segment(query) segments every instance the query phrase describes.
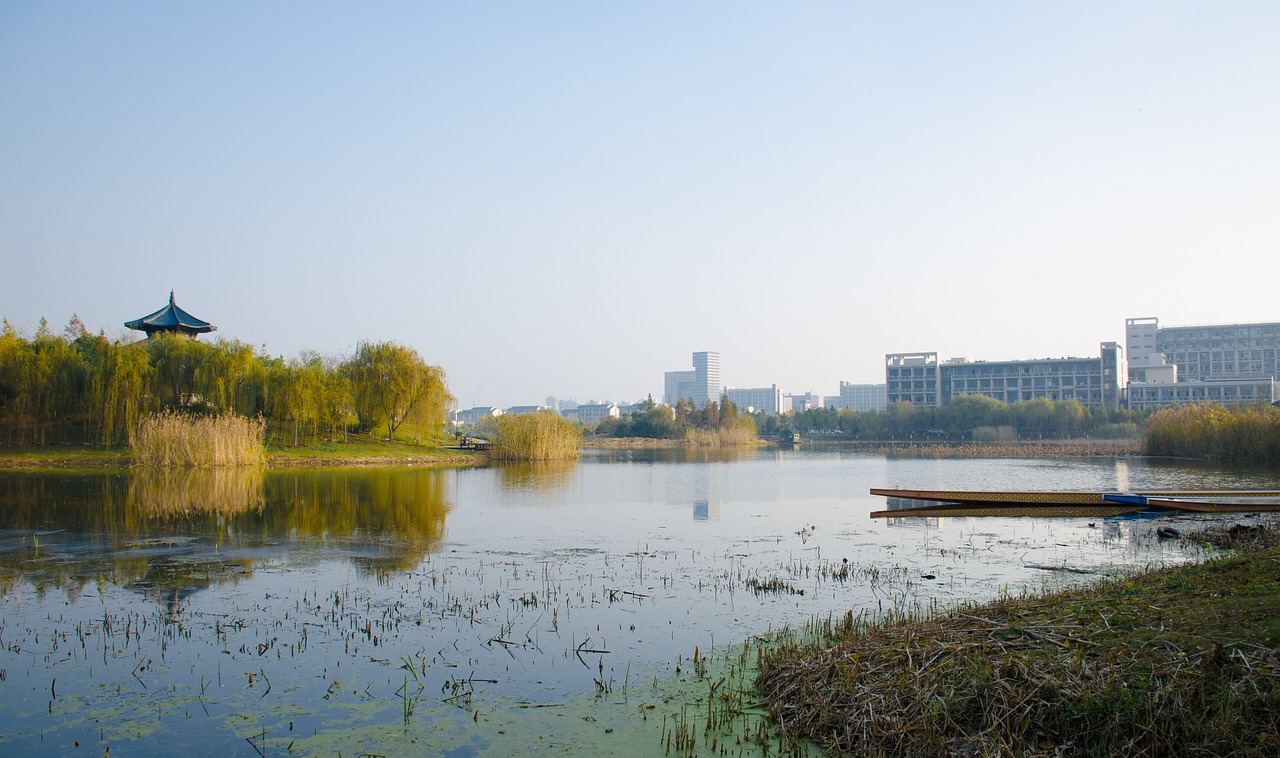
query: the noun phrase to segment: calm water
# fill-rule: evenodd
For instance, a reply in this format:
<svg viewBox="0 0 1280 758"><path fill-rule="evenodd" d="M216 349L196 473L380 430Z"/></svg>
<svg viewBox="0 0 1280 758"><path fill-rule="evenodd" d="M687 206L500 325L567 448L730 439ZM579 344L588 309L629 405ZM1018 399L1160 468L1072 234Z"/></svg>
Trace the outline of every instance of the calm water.
<svg viewBox="0 0 1280 758"><path fill-rule="evenodd" d="M457 470L353 470L60 475L0 474L0 752L168 755L180 750L229 755L490 754L655 751L661 714L670 717L688 658L816 617L986 598L1201 556L1197 548L1154 540L1154 521L1093 519L869 519L885 503L869 487L1012 489L1278 488L1277 476L1140 460L911 460L820 450L768 450L723 454L607 452L570 465Z"/></svg>

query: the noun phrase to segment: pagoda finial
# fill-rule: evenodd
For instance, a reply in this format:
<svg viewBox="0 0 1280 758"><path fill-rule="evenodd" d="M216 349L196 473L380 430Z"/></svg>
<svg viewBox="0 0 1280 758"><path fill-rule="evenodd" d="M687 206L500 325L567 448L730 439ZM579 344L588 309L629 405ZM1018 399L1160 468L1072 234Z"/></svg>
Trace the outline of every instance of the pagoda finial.
<svg viewBox="0 0 1280 758"><path fill-rule="evenodd" d="M174 291L171 289L169 302L171 306L175 304L175 300Z"/></svg>

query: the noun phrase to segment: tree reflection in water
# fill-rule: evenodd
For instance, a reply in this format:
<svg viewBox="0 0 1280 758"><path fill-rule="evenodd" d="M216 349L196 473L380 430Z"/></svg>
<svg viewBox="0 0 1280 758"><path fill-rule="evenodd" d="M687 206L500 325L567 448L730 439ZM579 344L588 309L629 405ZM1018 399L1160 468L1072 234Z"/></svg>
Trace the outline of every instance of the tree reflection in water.
<svg viewBox="0 0 1280 758"><path fill-rule="evenodd" d="M264 561L303 562L345 554L361 574L410 569L422 561L442 537L450 505L446 472L425 469L323 470L269 472L251 467L58 475L14 473L0 476L0 572L6 585L21 576L43 590L53 586L77 595L87 583L109 580L147 592L170 606L203 588L245 577Z"/></svg>

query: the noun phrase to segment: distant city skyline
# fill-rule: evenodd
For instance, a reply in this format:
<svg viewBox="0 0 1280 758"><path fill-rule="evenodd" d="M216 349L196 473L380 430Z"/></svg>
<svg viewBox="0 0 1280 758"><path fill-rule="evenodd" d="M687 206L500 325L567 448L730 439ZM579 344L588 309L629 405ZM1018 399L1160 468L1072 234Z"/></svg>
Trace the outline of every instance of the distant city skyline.
<svg viewBox="0 0 1280 758"><path fill-rule="evenodd" d="M30 335L42 316L59 332L73 314L112 337L168 299L218 326L216 336L261 346L269 355L351 354L360 340L398 341L442 368L460 407L534 405L547 395L626 401L661 395L661 374L703 348L720 352L723 384L834 396L840 383L882 383L884 354L920 350L994 360L1093 355L1098 341L1124 341L1124 319L1156 314L1168 325L1273 321L1274 283L1280 271L1280 152L1273 148L1280 125L1280 4L1259 2L1206 5L1136 2L800 5L712 2L687 6L380 3L369 7L295 3L188 5L72 1L0 5L0 314Z"/></svg>

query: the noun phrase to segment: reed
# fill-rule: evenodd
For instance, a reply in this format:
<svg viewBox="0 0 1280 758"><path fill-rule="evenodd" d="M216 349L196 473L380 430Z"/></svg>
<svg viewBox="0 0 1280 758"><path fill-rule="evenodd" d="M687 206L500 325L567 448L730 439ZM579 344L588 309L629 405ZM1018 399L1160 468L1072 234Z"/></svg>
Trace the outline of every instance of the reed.
<svg viewBox="0 0 1280 758"><path fill-rule="evenodd" d="M1230 408L1211 403L1163 408L1147 419L1145 441L1148 454L1259 463L1274 463L1280 461L1280 409L1268 406L1253 406Z"/></svg>
<svg viewBox="0 0 1280 758"><path fill-rule="evenodd" d="M208 466L260 466L265 464L265 449L264 445L265 423L261 418L252 419L236 416L190 416L173 412L165 412L146 417L139 422L130 440L137 465L149 468L201 467Z"/></svg>
<svg viewBox="0 0 1280 758"><path fill-rule="evenodd" d="M582 432L580 428L557 415L549 413L534 413L520 415L500 416L491 420L486 432L490 437L491 445L490 454L495 460L512 461L545 461L577 459L581 454Z"/></svg>
<svg viewBox="0 0 1280 758"><path fill-rule="evenodd" d="M736 424L717 428L687 428L685 434L685 440L687 444L703 447L724 447L755 444L758 440L754 427L743 424Z"/></svg>

